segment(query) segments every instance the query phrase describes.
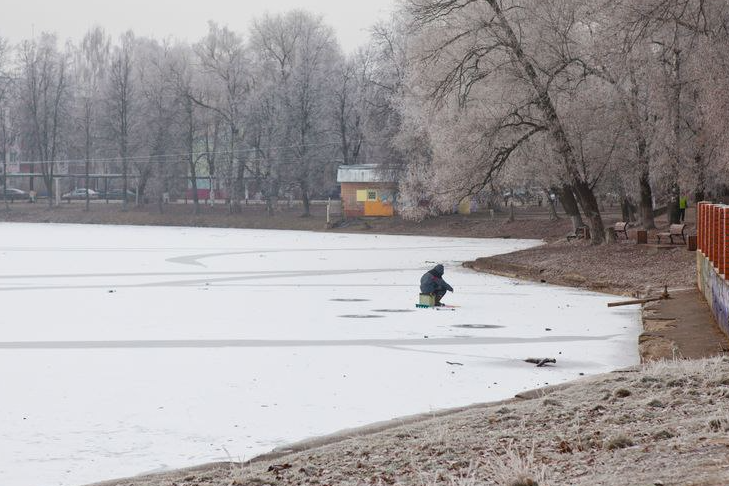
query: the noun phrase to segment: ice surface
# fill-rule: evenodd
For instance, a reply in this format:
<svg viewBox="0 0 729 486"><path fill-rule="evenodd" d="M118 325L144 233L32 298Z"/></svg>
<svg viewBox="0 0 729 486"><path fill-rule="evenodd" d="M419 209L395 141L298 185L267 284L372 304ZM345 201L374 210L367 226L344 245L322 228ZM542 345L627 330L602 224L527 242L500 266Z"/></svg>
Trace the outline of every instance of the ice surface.
<svg viewBox="0 0 729 486"><path fill-rule="evenodd" d="M3 320L0 332L0 486L78 485L101 480L227 459L247 459L286 443L394 417L509 397L520 391L638 363L636 340L640 327L638 311L606 309L609 296L482 275L459 267L461 261L536 245L534 241L331 234L278 231L100 226L1 224L0 293ZM460 306L455 312L416 308L419 276L436 263L446 264L445 278L456 290L444 300ZM539 368L521 361L528 357L555 357L557 366Z"/></svg>

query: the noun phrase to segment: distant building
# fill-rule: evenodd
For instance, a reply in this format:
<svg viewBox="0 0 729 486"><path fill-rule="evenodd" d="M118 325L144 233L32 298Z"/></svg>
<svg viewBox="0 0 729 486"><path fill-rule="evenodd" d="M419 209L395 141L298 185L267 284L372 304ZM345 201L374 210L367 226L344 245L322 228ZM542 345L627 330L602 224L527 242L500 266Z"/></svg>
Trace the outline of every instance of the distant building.
<svg viewBox="0 0 729 486"><path fill-rule="evenodd" d="M347 165L338 167L337 181L341 186L341 195L344 217L373 216L392 216L394 212L394 205L397 188L397 181L385 171L380 170L378 165L372 164L364 164L362 165Z"/></svg>

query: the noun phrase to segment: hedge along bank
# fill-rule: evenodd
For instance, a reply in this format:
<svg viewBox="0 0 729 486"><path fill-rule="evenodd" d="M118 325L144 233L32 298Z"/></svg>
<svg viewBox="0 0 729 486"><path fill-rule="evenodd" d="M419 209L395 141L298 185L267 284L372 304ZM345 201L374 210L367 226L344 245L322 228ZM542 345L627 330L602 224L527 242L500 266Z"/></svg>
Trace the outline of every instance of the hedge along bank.
<svg viewBox="0 0 729 486"><path fill-rule="evenodd" d="M707 202L699 202L697 208L697 281L699 289L705 297L720 328L729 336L729 281L726 280L729 276L729 205L714 204Z"/></svg>

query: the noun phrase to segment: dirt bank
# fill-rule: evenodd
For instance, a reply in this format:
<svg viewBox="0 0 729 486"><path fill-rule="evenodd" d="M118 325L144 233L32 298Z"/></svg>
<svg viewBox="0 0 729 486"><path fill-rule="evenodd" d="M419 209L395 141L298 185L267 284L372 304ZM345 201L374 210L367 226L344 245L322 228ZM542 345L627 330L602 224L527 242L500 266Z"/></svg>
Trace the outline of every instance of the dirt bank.
<svg viewBox="0 0 729 486"><path fill-rule="evenodd" d="M685 246L661 247L638 245L633 242L625 242L613 245L594 246L583 242L559 240L544 246L496 256L478 259L464 265L479 271L513 277L622 295L646 294L664 286L671 288L685 288L695 286L695 253L687 251Z"/></svg>

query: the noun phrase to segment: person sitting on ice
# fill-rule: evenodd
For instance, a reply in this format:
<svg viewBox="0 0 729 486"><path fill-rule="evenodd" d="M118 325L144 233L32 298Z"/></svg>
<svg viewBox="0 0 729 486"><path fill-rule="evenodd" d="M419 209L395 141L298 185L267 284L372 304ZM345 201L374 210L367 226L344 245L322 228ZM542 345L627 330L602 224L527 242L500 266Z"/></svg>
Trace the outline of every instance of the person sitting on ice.
<svg viewBox="0 0 729 486"><path fill-rule="evenodd" d="M420 292L423 294L429 294L434 296L435 300L435 306L444 306L441 302L442 297L449 291L453 292L453 288L442 278L444 273L444 268L442 264L438 264L422 276L420 282Z"/></svg>

